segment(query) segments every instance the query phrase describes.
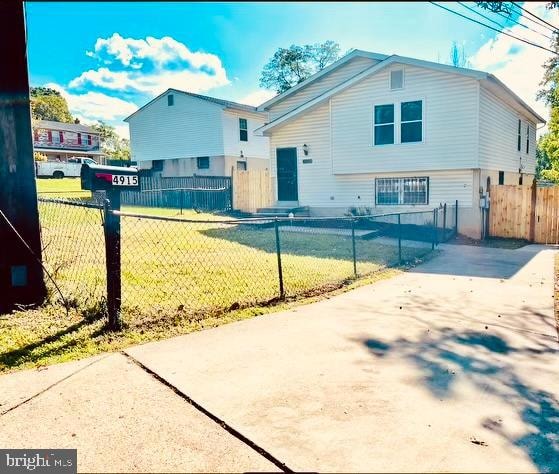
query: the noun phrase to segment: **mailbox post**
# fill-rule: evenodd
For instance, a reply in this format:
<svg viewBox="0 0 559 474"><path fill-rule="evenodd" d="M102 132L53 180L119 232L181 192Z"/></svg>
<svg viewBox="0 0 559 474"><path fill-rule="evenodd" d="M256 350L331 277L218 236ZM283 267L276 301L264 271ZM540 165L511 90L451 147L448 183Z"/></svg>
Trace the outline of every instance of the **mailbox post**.
<svg viewBox="0 0 559 474"><path fill-rule="evenodd" d="M120 315L121 307L121 239L120 216L113 211L120 211L121 198L120 192L124 190L139 190L139 180L137 168L128 168L83 164L81 171L81 189L96 191L104 190L107 194L107 198L104 204L104 222L107 286L107 306L109 326L113 330L118 330L121 325Z"/></svg>

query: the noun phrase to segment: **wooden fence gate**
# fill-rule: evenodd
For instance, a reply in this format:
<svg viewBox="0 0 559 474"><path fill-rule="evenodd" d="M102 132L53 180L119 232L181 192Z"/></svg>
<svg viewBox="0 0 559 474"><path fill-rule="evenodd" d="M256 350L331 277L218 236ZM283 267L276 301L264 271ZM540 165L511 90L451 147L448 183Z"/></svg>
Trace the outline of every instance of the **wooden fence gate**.
<svg viewBox="0 0 559 474"><path fill-rule="evenodd" d="M513 185L490 185L489 232L490 236L523 239L539 243L552 244L559 244L559 186L536 188L535 183L531 186Z"/></svg>
<svg viewBox="0 0 559 474"><path fill-rule="evenodd" d="M259 170L232 170L233 202L233 209L249 213L254 213L259 209L271 206L273 202L270 175L269 170L265 169Z"/></svg>

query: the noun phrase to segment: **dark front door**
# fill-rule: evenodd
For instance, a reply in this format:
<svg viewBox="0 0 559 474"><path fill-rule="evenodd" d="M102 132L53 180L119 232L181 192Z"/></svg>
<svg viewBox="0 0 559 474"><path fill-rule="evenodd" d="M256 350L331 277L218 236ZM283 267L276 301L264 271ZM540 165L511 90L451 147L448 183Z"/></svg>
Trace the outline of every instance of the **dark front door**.
<svg viewBox="0 0 559 474"><path fill-rule="evenodd" d="M298 201L297 171L297 153L296 148L280 148L276 150L277 166L278 201Z"/></svg>

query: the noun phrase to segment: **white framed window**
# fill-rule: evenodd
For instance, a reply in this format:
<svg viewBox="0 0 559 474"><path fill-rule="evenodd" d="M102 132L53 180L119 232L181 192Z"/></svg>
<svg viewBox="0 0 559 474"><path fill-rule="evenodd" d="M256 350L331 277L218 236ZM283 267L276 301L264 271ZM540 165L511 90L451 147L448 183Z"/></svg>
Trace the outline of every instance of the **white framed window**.
<svg viewBox="0 0 559 474"><path fill-rule="evenodd" d="M529 150L530 148L529 144L530 138L530 128L529 124L526 124L526 154L529 154Z"/></svg>
<svg viewBox="0 0 559 474"><path fill-rule="evenodd" d="M381 104L373 106L373 119L372 146L395 144L417 143L424 141L424 99L417 99L415 100L403 101L392 104Z"/></svg>
<svg viewBox="0 0 559 474"><path fill-rule="evenodd" d="M375 205L379 206L388 205L425 205L429 203L429 177L403 177L399 178L375 178Z"/></svg>
<svg viewBox="0 0 559 474"><path fill-rule="evenodd" d="M404 85L404 70L402 69L394 69L390 71L390 89L392 90L396 90L403 89Z"/></svg>
<svg viewBox="0 0 559 474"><path fill-rule="evenodd" d="M239 118L239 137L240 141L248 142L248 128L247 119L241 118Z"/></svg>
<svg viewBox="0 0 559 474"><path fill-rule="evenodd" d="M373 144L378 145L395 144L395 139L394 135L395 127L394 104L385 104L383 105L375 105L374 108Z"/></svg>
<svg viewBox="0 0 559 474"><path fill-rule="evenodd" d="M423 105L421 100L405 102L401 102L400 119L400 143L422 142L423 138L423 134L422 130L423 126Z"/></svg>

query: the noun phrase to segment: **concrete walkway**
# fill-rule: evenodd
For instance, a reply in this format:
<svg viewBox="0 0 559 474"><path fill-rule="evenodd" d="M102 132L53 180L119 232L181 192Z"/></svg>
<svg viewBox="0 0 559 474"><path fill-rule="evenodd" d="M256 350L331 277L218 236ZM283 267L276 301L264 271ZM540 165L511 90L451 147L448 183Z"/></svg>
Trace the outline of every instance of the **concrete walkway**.
<svg viewBox="0 0 559 474"><path fill-rule="evenodd" d="M445 245L439 257L403 275L307 306L127 350L128 355L114 354L37 371L0 376L0 414L0 440L2 447L77 447L80 471L201 471L278 470L283 462L289 469L313 471L496 471L500 472L559 471L559 348L553 312L553 250L537 246L508 250ZM216 421L227 423L226 431Z"/></svg>

